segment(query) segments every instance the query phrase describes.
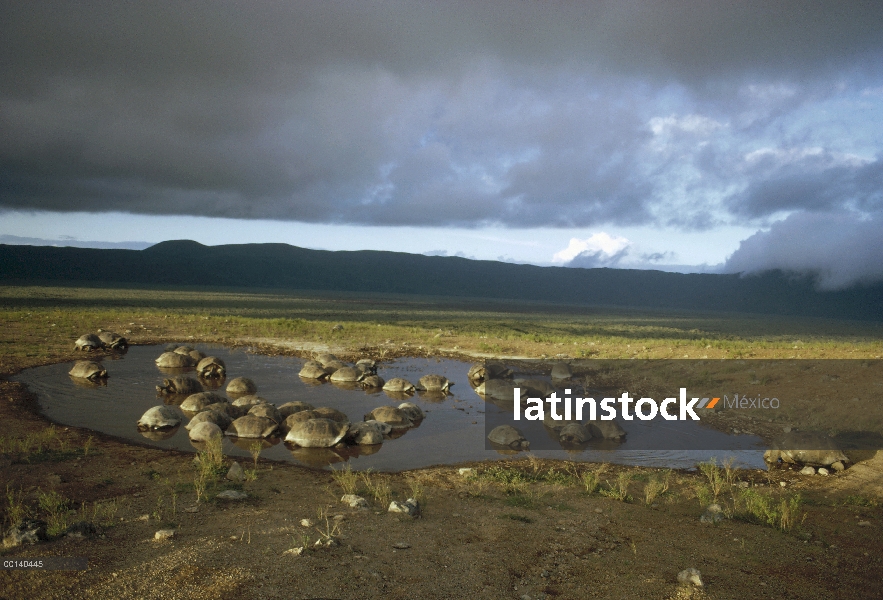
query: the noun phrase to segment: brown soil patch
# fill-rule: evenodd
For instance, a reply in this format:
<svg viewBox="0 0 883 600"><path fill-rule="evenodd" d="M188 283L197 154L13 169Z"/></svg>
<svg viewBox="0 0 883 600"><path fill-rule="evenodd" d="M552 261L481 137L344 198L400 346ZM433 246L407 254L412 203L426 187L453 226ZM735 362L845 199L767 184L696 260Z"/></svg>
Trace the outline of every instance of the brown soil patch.
<svg viewBox="0 0 883 600"><path fill-rule="evenodd" d="M260 461L256 480L242 484L249 498L243 501L211 500L197 505L188 483L193 481L192 454L163 451L124 443L89 431L58 427L58 440L72 452L30 456L10 452L0 457L0 481L36 510L38 493L53 490L70 501L71 520L97 502L116 508L100 536L83 539L56 537L44 543L4 551L0 559L87 556L90 567L84 571L0 571L0 598L524 598L764 598L883 598L880 506L869 494L879 488L880 458L829 478L802 476L793 471L740 471L736 477L762 492L801 491L806 502L804 524L788 533L735 518L711 526L698 522L702 509L693 492L702 475L686 472L673 473L671 491L650 507L640 501L644 483L652 470L608 466L602 477L614 482L621 470L635 475L628 491L637 499L626 503L571 485L531 483L516 486L464 478L451 466L390 475L387 479L395 498L405 499L418 484L424 497L422 516L416 519L388 513L375 501L369 510L353 510L338 502L342 492L328 472ZM49 424L36 413L35 399L21 385L4 379L36 361L6 356L0 381L0 436L19 438L45 429ZM304 534L316 541L320 531L299 525L302 518L314 519L323 531L327 524L320 514L339 521L338 545L308 549L301 557L285 551L301 545ZM699 568L706 585L701 593L678 589L677 572L689 567ZM527 474L563 468L561 463L523 460L506 465ZM176 537L162 542L153 541L156 530L174 527ZM72 359L73 352L57 352L38 363ZM90 435L94 438L87 456L80 452ZM878 487L864 489L873 479Z"/></svg>

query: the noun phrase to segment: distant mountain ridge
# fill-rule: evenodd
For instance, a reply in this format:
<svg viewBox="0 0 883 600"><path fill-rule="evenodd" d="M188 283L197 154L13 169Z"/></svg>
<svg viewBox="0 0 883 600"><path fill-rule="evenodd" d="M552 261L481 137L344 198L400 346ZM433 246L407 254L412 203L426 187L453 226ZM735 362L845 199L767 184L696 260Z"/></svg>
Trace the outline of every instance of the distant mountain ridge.
<svg viewBox="0 0 883 600"><path fill-rule="evenodd" d="M558 302L567 304L709 311L729 311L883 321L883 283L829 292L816 291L811 277L792 277L780 271L745 277L731 274L687 274L644 270L543 267L442 256L430 256L382 251L334 251L312 250L284 244L252 244L207 246L188 240L162 242L143 250L104 249L11 245L0 245L0 283L54 282L113 283L182 286L204 286L298 290L372 292Z"/></svg>

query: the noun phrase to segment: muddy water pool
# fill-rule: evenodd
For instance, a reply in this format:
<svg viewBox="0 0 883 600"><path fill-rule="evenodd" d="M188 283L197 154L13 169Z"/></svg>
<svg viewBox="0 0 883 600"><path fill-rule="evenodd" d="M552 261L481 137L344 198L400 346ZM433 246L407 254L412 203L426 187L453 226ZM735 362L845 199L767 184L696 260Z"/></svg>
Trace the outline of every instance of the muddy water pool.
<svg viewBox="0 0 883 600"><path fill-rule="evenodd" d="M504 420L504 410L475 394L466 375L472 363L440 358L402 358L379 363L378 374L386 380L401 376L415 383L424 374L437 373L455 382L445 399L418 394L408 399L426 411L426 417L419 426L378 446L353 446L344 450L291 448L279 440L269 440L261 454L263 458L296 462L316 468L346 461L358 470L400 471L434 465L509 458L486 446L486 427ZM43 414L56 423L86 428L128 440L163 448L194 451L183 425L165 439L150 432L145 435L137 430L136 422L148 408L163 403L155 387L171 375L158 369L153 361L164 351L164 346L134 346L122 355L101 361L109 374L106 386L83 385L67 375L73 363L64 363L26 370L15 377L37 395ZM754 436L733 436L692 423L620 422L627 433L625 442L593 441L580 450L534 450L539 457L686 469L712 457L722 460L732 456L740 466L763 468L761 439ZM241 376L252 378L258 386L257 394L277 406L296 400L336 408L356 422L375 407L403 402L380 392L341 388L330 383L316 384L297 376L305 359L282 356L268 356L223 347L199 345L200 351L222 358L227 366L227 380ZM549 446L549 436L540 423L525 423L522 429L534 446ZM225 454L250 458L248 447L253 440L238 441L225 438ZM685 449L684 439L695 440L695 448L729 448L725 451ZM679 440L667 449L666 440Z"/></svg>

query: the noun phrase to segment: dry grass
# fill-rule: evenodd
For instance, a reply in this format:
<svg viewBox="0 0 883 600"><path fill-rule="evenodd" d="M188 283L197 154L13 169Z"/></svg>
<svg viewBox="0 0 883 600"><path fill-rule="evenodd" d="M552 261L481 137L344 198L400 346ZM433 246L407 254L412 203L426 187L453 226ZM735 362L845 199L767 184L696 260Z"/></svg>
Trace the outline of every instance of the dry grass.
<svg viewBox="0 0 883 600"><path fill-rule="evenodd" d="M671 470L667 470L661 473L652 473L644 487L643 498L644 503L649 506L653 504L658 499L668 492L670 486Z"/></svg>
<svg viewBox="0 0 883 600"><path fill-rule="evenodd" d="M356 494L360 477L358 473L353 471L351 465L347 464L342 469L332 469L331 472L332 477L339 486L345 495L352 494Z"/></svg>
<svg viewBox="0 0 883 600"><path fill-rule="evenodd" d="M370 471L366 471L359 474L369 496L373 498L376 504L380 507L384 509L389 506L392 499L392 488L389 476L382 474L373 473Z"/></svg>

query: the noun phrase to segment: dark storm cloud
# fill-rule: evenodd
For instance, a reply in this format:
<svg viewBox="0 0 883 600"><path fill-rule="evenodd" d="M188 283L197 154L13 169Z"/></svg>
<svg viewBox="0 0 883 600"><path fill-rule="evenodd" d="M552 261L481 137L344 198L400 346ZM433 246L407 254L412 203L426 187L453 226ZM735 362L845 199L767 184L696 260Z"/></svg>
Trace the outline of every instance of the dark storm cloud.
<svg viewBox="0 0 883 600"><path fill-rule="evenodd" d="M878 212L883 210L883 162L879 159L869 162L845 161L832 156L828 153L819 151L779 164L778 156L765 156L756 161L767 164L755 166L752 170L761 172L758 176L750 177L752 182L745 191L730 198L731 212L752 217L762 217L781 211L805 210L823 211L846 207L866 212Z"/></svg>
<svg viewBox="0 0 883 600"><path fill-rule="evenodd" d="M670 198L686 156L673 151L713 132L691 122L670 128L669 150L647 150L657 135L647 121L658 114L655 98L673 89L732 129L762 129L799 101L806 89L843 77L876 77L881 55L883 7L880 3L738 2L538 2L512 2L68 3L2 3L0 12L0 206L19 209L117 211L368 224L585 226L595 223L682 222L685 227L704 228L714 224L702 187L684 187L700 200L689 210L678 210ZM781 208L833 206L845 185L858 205L878 206L879 198L861 195L880 180L874 169L830 163L823 193L813 165L745 170L746 186L728 207L739 218L753 218ZM692 154L687 158L710 182L726 173Z"/></svg>

